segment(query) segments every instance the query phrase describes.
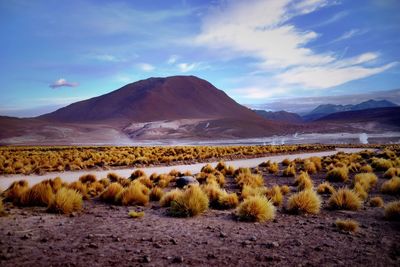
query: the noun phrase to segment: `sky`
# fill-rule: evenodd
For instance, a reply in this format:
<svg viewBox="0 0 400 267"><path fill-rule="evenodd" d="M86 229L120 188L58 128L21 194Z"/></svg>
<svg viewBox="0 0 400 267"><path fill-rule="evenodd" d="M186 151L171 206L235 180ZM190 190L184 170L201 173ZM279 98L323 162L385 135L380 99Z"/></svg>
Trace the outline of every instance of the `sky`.
<svg viewBox="0 0 400 267"><path fill-rule="evenodd" d="M77 0L61 1L0 0L0 82L0 115L29 117L45 113L74 102L110 92L132 82L151 77L163 77L175 75L194 75L207 80L240 103L252 106L261 105L268 109L268 103L275 103L274 109L280 109L277 103L289 109L287 99L330 99L329 95L338 98L344 103L354 101L349 95L380 96L400 87L400 0L256 0L236 1L224 0L135 1ZM398 95L393 101L399 103Z"/></svg>

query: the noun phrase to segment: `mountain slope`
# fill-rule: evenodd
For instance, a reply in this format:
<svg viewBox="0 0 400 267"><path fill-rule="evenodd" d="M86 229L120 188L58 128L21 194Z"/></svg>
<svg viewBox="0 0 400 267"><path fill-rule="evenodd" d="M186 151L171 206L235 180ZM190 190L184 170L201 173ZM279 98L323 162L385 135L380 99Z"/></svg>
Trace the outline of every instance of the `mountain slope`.
<svg viewBox="0 0 400 267"><path fill-rule="evenodd" d="M293 113L285 111L279 111L275 112L262 110L254 110L257 114L265 118L266 119L274 121L290 123L301 123L304 121L303 120L299 114Z"/></svg>
<svg viewBox="0 0 400 267"><path fill-rule="evenodd" d="M61 122L89 122L113 120L123 120L139 122L147 122L151 121L202 118L222 118L226 117L253 120L260 120L260 118L252 111L238 104L222 91L217 89L213 85L206 81L193 76L174 76L166 78L152 78L132 83L110 93L90 99L75 103L51 113L41 116L39 118Z"/></svg>

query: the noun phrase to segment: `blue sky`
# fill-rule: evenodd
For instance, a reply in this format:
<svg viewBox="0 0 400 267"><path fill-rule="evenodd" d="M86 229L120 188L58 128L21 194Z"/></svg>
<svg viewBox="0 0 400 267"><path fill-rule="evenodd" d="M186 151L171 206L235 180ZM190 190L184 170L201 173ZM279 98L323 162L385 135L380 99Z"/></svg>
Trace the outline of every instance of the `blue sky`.
<svg viewBox="0 0 400 267"><path fill-rule="evenodd" d="M107 93L128 83L154 76L196 75L209 81L242 104L260 104L290 98L334 96L371 93L400 88L400 0L312 0L292 1L286 0L208 1L104 1L100 0L84 1L58 1L0 0L0 32L2 39L0 46L0 78L2 82L0 89L0 115L32 116L47 112L76 101Z"/></svg>

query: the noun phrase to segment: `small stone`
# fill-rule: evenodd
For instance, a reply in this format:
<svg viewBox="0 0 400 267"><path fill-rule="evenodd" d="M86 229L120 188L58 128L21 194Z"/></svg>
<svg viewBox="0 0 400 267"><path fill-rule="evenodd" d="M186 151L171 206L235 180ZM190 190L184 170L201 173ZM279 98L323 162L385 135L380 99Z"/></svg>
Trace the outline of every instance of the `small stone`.
<svg viewBox="0 0 400 267"><path fill-rule="evenodd" d="M45 237L40 240L41 243L45 243L48 242L48 239Z"/></svg>
<svg viewBox="0 0 400 267"><path fill-rule="evenodd" d="M219 237L223 238L227 237L227 234L221 231L219 235Z"/></svg>
<svg viewBox="0 0 400 267"><path fill-rule="evenodd" d="M117 237L116 237L112 240L115 242L120 242L121 240L121 238Z"/></svg>
<svg viewBox="0 0 400 267"><path fill-rule="evenodd" d="M173 238L171 238L170 241L172 244L177 245L178 244L177 240L176 240Z"/></svg>
<svg viewBox="0 0 400 267"><path fill-rule="evenodd" d="M162 248L162 245L158 243L154 243L156 244L152 245L156 248Z"/></svg>
<svg viewBox="0 0 400 267"><path fill-rule="evenodd" d="M257 241L257 238L254 236L253 236L248 239L251 241Z"/></svg>
<svg viewBox="0 0 400 267"><path fill-rule="evenodd" d="M318 246L313 249L316 251L322 251L322 248Z"/></svg>
<svg viewBox="0 0 400 267"><path fill-rule="evenodd" d="M172 261L174 263L182 263L184 259L183 258L182 256L176 256L178 257L174 257Z"/></svg>
<svg viewBox="0 0 400 267"><path fill-rule="evenodd" d="M88 247L91 248L98 248L98 245L94 243L89 243Z"/></svg>
<svg viewBox="0 0 400 267"><path fill-rule="evenodd" d="M279 243L277 242L269 242L262 244L267 248L269 249L279 247Z"/></svg>
<svg viewBox="0 0 400 267"><path fill-rule="evenodd" d="M87 239L91 239L95 236L93 234L89 234L86 236Z"/></svg>
<svg viewBox="0 0 400 267"><path fill-rule="evenodd" d="M29 239L29 235L26 234L21 237L22 240L25 240Z"/></svg>
<svg viewBox="0 0 400 267"><path fill-rule="evenodd" d="M247 246L251 244L252 243L248 240L243 241L242 244L241 242L242 246Z"/></svg>
<svg viewBox="0 0 400 267"><path fill-rule="evenodd" d="M147 255L146 254L143 258L143 262L146 263L150 263L151 261L151 257Z"/></svg>

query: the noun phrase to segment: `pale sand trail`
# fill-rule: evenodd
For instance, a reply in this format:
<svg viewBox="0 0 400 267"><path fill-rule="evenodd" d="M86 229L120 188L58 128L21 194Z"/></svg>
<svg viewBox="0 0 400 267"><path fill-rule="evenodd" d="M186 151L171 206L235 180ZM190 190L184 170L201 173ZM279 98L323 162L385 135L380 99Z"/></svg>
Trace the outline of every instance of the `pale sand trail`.
<svg viewBox="0 0 400 267"><path fill-rule="evenodd" d="M72 182L78 180L81 175L88 174L94 174L98 179L106 177L108 173L112 172L117 174L122 177L129 177L136 168L120 168L122 169L102 170L86 170L78 171L56 172L52 172L41 175L34 175L36 174L28 175L19 174L13 175L0 175L0 188L4 190L13 182L23 179L27 180L31 186L43 180L59 177L66 182ZM319 152L271 156L247 159L242 159L230 161L225 161L226 165L230 165L235 168L244 167L256 167L261 163L269 160L273 162L280 162L286 158L292 160L296 158L306 158L314 156L320 157L333 155L341 151L348 153L356 153L366 149L356 148L337 148L336 150ZM182 172L189 171L194 174L200 172L201 168L208 163L198 163L194 164L186 165L164 166L139 168L149 175L156 173L160 174L167 173L174 169ZM218 162L213 162L208 164L211 164L214 168Z"/></svg>

